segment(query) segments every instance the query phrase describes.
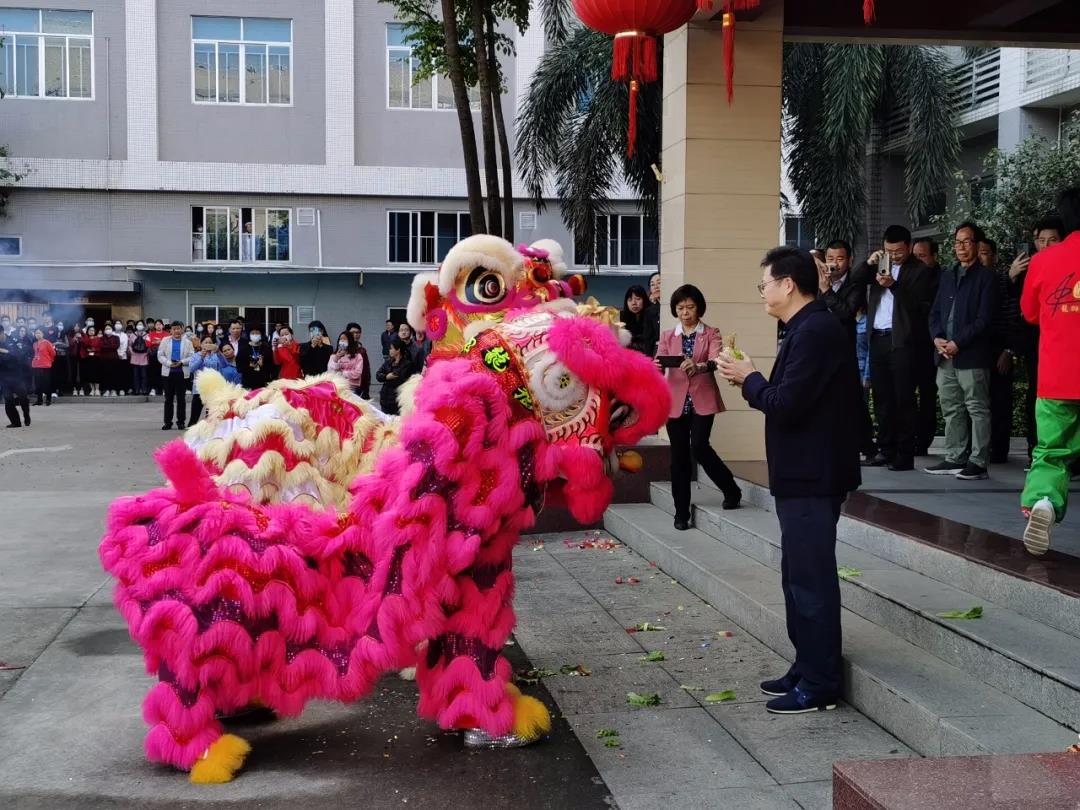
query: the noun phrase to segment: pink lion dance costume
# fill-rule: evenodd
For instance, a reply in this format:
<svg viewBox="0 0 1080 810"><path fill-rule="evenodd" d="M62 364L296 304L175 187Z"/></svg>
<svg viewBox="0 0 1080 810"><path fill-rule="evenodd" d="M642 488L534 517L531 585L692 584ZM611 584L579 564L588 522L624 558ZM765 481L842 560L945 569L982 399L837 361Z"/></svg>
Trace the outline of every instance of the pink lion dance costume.
<svg viewBox="0 0 1080 810"><path fill-rule="evenodd" d="M647 358L624 347L609 311L561 299L506 314L505 320L474 330L456 357L444 357L427 368L393 442L380 451L371 470L355 477L347 511L305 501L271 502L216 480L221 468L178 439L160 450L157 458L171 486L113 503L100 552L104 567L117 578L115 601L158 682L143 701L148 758L190 771L193 782L227 782L241 766L250 746L224 730L216 715L259 703L286 717L299 714L310 698L357 701L384 672L416 666L420 714L447 729L465 729L489 742L512 734L520 743L537 739L551 727L545 706L515 689L502 649L514 626L512 548L545 500L560 500L583 523L598 519L611 499L610 471L616 444L632 444L661 427L668 411L668 389ZM314 432L333 430L348 444L348 418L357 402L332 393L318 377L309 387L319 415ZM290 384L290 402L300 409L308 388ZM253 391L235 407L262 394Z"/></svg>

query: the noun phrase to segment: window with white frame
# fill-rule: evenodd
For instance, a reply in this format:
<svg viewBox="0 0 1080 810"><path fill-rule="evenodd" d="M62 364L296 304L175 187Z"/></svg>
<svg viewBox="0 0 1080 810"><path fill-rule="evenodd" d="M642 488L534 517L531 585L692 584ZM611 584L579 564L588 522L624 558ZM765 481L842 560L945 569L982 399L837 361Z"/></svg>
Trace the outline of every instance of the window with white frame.
<svg viewBox="0 0 1080 810"><path fill-rule="evenodd" d="M0 236L0 258L9 257L20 257L22 252L21 245L21 237L15 236Z"/></svg>
<svg viewBox="0 0 1080 810"><path fill-rule="evenodd" d="M389 109L442 110L456 110L452 84L447 76L434 76L414 83L414 74L420 62L412 55L412 49L405 37L405 26L398 23L387 24L387 105ZM479 110L479 91L477 87L469 87L470 109Z"/></svg>
<svg viewBox="0 0 1080 810"><path fill-rule="evenodd" d="M226 330L230 321L238 317L243 318L247 330L260 329L270 343L269 330L279 324L292 327L292 308L288 306L240 306L194 305L191 314L192 318L191 323L199 323L210 322L223 326Z"/></svg>
<svg viewBox="0 0 1080 810"><path fill-rule="evenodd" d="M268 208L217 206L194 206L192 210L192 261L197 262L290 262L290 232L291 210L286 208Z"/></svg>
<svg viewBox="0 0 1080 810"><path fill-rule="evenodd" d="M419 211L388 211L387 230L387 250L388 262L398 264L436 264L444 260L451 247L459 241L472 233L470 216L467 212Z"/></svg>
<svg viewBox="0 0 1080 810"><path fill-rule="evenodd" d="M260 105L290 105L292 100L292 21L287 19L192 16L193 100L197 103L222 103Z"/></svg>
<svg viewBox="0 0 1080 810"><path fill-rule="evenodd" d="M94 90L93 67L93 15L91 11L18 8L0 8L0 90L7 96L26 98L92 99Z"/></svg>
<svg viewBox="0 0 1080 810"><path fill-rule="evenodd" d="M814 247L814 241L806 226L806 222L804 218L800 216L786 216L784 219L785 235L785 245L790 246L797 247L809 250Z"/></svg>
<svg viewBox="0 0 1080 810"><path fill-rule="evenodd" d="M581 240L575 240L575 264L602 267L631 267L654 266L658 265L658 234L655 221L646 218L640 214L597 215L595 239L591 245Z"/></svg>

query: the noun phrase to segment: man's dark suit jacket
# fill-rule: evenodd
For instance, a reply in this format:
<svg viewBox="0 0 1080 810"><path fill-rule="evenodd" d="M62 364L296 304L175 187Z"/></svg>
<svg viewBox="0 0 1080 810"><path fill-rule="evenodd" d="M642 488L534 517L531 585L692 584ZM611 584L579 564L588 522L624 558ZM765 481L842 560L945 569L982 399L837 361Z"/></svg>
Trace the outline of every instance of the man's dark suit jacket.
<svg viewBox="0 0 1080 810"><path fill-rule="evenodd" d="M845 276L838 290L834 291L831 286L823 293L820 293L818 297L834 315L838 317L848 334L850 341L854 345L856 338L856 317L860 309L866 307L866 282L856 282L853 272L849 270Z"/></svg>
<svg viewBox="0 0 1080 810"><path fill-rule="evenodd" d="M929 314L936 296L939 282L939 272L927 267L912 255L901 267L900 272L890 289L894 296L892 342L893 348L910 347L925 348L930 346L929 325ZM854 271L855 283L869 285L867 303L867 328L872 331L877 308L886 289L876 282L877 267L864 262ZM880 261L888 261L887 255Z"/></svg>
<svg viewBox="0 0 1080 810"><path fill-rule="evenodd" d="M859 454L860 435L855 426L859 424L862 396L857 363L843 326L819 299L808 304L788 321L786 334L768 381L757 371L743 382L742 393L749 404L766 415L766 445L771 493L777 497L814 497L843 496L861 485Z"/></svg>

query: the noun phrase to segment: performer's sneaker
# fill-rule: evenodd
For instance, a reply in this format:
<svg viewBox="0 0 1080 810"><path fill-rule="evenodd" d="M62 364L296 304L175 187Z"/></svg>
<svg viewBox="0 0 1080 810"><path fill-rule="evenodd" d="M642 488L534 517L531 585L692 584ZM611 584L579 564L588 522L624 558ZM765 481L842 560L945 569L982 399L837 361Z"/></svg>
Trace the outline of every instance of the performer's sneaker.
<svg viewBox="0 0 1080 810"><path fill-rule="evenodd" d="M496 737L489 734L482 729L476 728L465 730L464 737L465 748L480 749L505 749L523 747L535 743L544 737L540 736L528 738L512 733Z"/></svg>
<svg viewBox="0 0 1080 810"><path fill-rule="evenodd" d="M766 708L768 712L776 714L798 714L832 710L836 708L838 702L834 699L817 698L796 687L791 692L767 702Z"/></svg>
<svg viewBox="0 0 1080 810"><path fill-rule="evenodd" d="M1044 555L1050 547L1050 537L1052 528L1056 519L1055 510L1048 498L1042 498L1033 505L1028 514L1028 523L1023 535L1023 540L1025 547L1029 553L1038 556Z"/></svg>

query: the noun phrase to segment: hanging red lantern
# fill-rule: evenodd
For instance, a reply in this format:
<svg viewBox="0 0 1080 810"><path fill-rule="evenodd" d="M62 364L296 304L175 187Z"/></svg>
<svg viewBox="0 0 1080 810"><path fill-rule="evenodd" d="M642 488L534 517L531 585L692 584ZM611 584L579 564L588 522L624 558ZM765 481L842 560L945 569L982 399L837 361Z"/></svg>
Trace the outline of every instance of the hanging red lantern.
<svg viewBox="0 0 1080 810"><path fill-rule="evenodd" d="M703 0L573 0L574 11L588 28L614 36L613 51L612 78L618 81L629 81L630 98L629 103L628 155L633 156L636 141L637 97L642 82L652 82L658 79L657 37L678 29L689 21Z"/></svg>

